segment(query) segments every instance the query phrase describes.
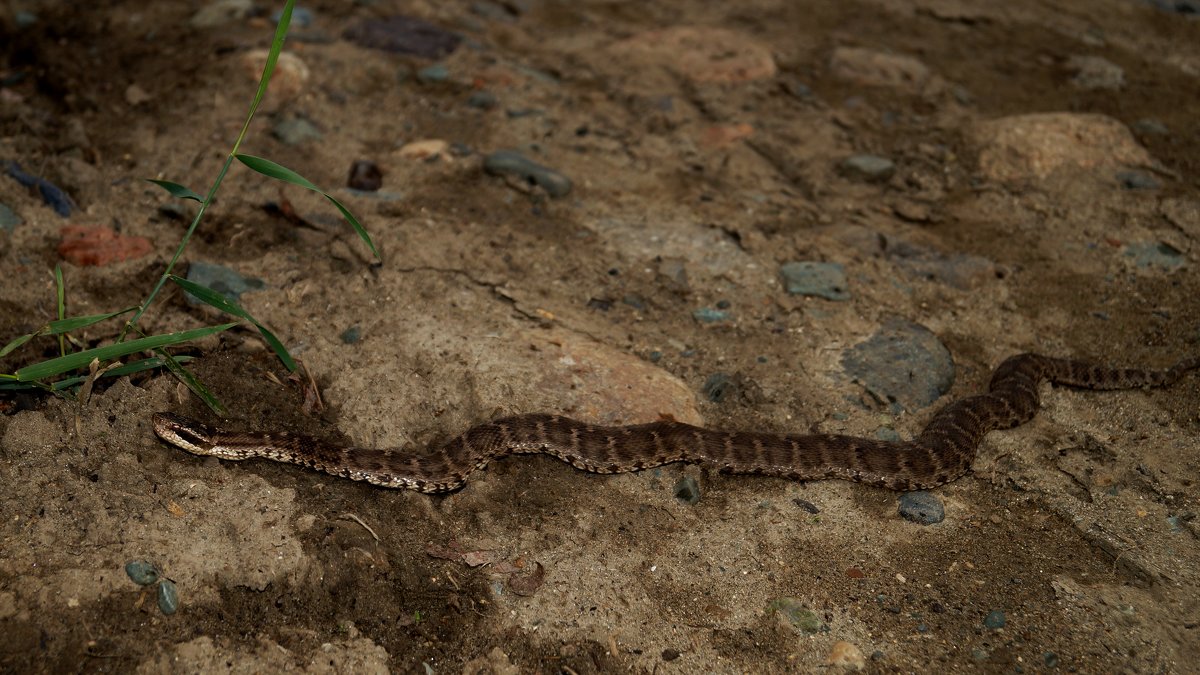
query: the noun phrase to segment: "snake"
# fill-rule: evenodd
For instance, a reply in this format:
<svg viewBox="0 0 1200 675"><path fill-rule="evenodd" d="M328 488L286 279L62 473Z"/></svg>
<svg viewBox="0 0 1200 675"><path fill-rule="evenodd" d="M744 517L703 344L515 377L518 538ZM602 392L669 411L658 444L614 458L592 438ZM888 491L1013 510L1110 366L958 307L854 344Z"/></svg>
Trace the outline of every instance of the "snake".
<svg viewBox="0 0 1200 675"><path fill-rule="evenodd" d="M718 431L667 419L636 425L600 426L554 414L534 413L506 417L474 426L445 443L422 451L344 446L285 431L268 433L230 432L167 411L153 414L153 430L167 443L194 454L232 460L262 458L295 464L377 486L441 493L461 488L473 472L506 455L544 453L558 458L581 470L603 474L631 472L676 462L688 462L734 474L754 474L800 480L841 479L902 491L930 489L955 480L968 473L984 436L991 431L1015 427L1032 419L1039 408L1039 385L1044 381L1076 388L1103 390L1161 387L1172 384L1187 372L1200 366L1200 357L1188 358L1167 369L1114 368L1024 352L1006 359L993 372L986 392L954 400L938 410L914 439L894 441L835 434L785 434L754 431Z"/></svg>

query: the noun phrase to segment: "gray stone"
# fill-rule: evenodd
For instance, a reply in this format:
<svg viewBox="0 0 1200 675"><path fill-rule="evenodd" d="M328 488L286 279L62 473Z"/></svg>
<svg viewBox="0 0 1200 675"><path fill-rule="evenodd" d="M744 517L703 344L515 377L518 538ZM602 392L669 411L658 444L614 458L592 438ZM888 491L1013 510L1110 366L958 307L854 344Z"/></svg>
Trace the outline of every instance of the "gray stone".
<svg viewBox="0 0 1200 675"><path fill-rule="evenodd" d="M497 97L490 91L483 90L474 92L468 97L467 104L470 107L483 110L490 110L496 107L499 102Z"/></svg>
<svg viewBox="0 0 1200 675"><path fill-rule="evenodd" d="M993 610L988 613L983 622L986 627L993 630L1003 628L1006 624L1006 618L1004 612L997 610Z"/></svg>
<svg viewBox="0 0 1200 675"><path fill-rule="evenodd" d="M693 317L698 321L705 323L716 323L729 320L730 316L728 312L716 309L704 307L693 311Z"/></svg>
<svg viewBox="0 0 1200 675"><path fill-rule="evenodd" d="M531 161L516 151L508 150L499 150L488 155L484 161L484 170L494 175L511 175L522 179L531 185L539 185L550 197L559 198L565 196L571 191L572 183L569 178L554 170Z"/></svg>
<svg viewBox="0 0 1200 675"><path fill-rule="evenodd" d="M1121 171L1116 174L1116 178L1124 189L1133 190L1155 190L1161 188L1161 181L1152 175L1144 171L1134 170Z"/></svg>
<svg viewBox="0 0 1200 675"><path fill-rule="evenodd" d="M159 579L160 573L156 566L148 561L137 560L127 562L124 568L127 575L133 582L139 585L148 585L156 583Z"/></svg>
<svg viewBox="0 0 1200 675"><path fill-rule="evenodd" d="M207 287L221 294L233 302L238 302L242 293L260 289L266 286L261 279L244 277L238 273L224 266L201 262L192 262L189 266L187 276L188 280ZM190 304L204 304L199 300L188 294L187 299Z"/></svg>
<svg viewBox="0 0 1200 675"><path fill-rule="evenodd" d="M934 495L927 491L913 491L902 494L899 500L899 514L907 520L923 525L930 525L944 521L944 507L940 500Z"/></svg>
<svg viewBox="0 0 1200 675"><path fill-rule="evenodd" d="M814 634L821 631L824 627L820 619L816 613L803 605L799 599L785 597L772 600L768 605L768 611L775 613L781 621L801 633Z"/></svg>
<svg viewBox="0 0 1200 675"><path fill-rule="evenodd" d="M287 145L295 146L311 141L320 140L323 135L311 122L303 118L289 118L276 123L272 129L272 135Z"/></svg>
<svg viewBox="0 0 1200 675"><path fill-rule="evenodd" d="M1126 248L1124 255L1132 260L1136 266L1141 269L1157 268L1168 272L1183 267L1186 261L1181 251L1164 242L1140 242L1129 244Z"/></svg>
<svg viewBox="0 0 1200 675"><path fill-rule="evenodd" d="M174 583L168 579L164 579L159 584L157 591L157 604L164 615L173 615L178 609L180 601L178 591Z"/></svg>
<svg viewBox="0 0 1200 675"><path fill-rule="evenodd" d="M438 63L426 67L421 69L417 72L417 78L420 82L427 83L439 83L447 81L450 77L450 73L449 69L446 65Z"/></svg>
<svg viewBox="0 0 1200 675"><path fill-rule="evenodd" d="M1075 74L1071 81L1074 86L1087 90L1108 90L1113 91L1122 89L1126 83L1123 68L1101 57L1093 56L1073 56L1067 60L1067 67L1072 70Z"/></svg>
<svg viewBox="0 0 1200 675"><path fill-rule="evenodd" d="M254 8L252 0L214 0L196 12L189 21L192 26L198 28L210 28L246 18L252 13Z"/></svg>
<svg viewBox="0 0 1200 675"><path fill-rule="evenodd" d="M3 230L11 234L15 230L16 226L21 225L23 221L18 214L5 204L0 203L0 230Z"/></svg>
<svg viewBox="0 0 1200 675"><path fill-rule="evenodd" d="M866 154L849 157L841 163L840 168L843 174L849 177L869 181L881 181L890 178L894 171L895 167L893 162L887 158Z"/></svg>
<svg viewBox="0 0 1200 675"><path fill-rule="evenodd" d="M820 297L835 301L842 301L850 299L843 265L836 263L802 261L787 263L781 267L781 273L784 279L786 291L791 294Z"/></svg>
<svg viewBox="0 0 1200 675"><path fill-rule="evenodd" d="M700 489L696 480L689 476L683 476L675 485L673 489L673 493L676 498L690 505L695 505L700 499Z"/></svg>
<svg viewBox="0 0 1200 675"><path fill-rule="evenodd" d="M897 318L889 320L870 338L844 351L841 361L843 368L873 396L880 402L888 405L894 414L904 409L915 410L927 406L948 391L954 380L955 369L950 353L937 337L925 327L906 320Z"/></svg>

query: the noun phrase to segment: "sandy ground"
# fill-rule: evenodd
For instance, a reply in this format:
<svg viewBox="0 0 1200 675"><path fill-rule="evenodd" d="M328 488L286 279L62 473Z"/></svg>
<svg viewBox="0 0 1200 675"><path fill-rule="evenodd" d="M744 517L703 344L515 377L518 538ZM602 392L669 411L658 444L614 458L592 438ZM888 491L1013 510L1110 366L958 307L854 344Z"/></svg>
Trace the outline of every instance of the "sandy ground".
<svg viewBox="0 0 1200 675"><path fill-rule="evenodd" d="M607 424L673 418L724 428L913 435L942 401L979 390L1004 356L1028 350L1132 366L1164 366L1200 350L1200 117L1200 21L1135 0L768 2L320 2L287 45L293 56L243 150L275 159L334 191L362 219L382 250L379 263L322 198L235 168L183 261L216 264L263 283L240 298L307 366L328 407L305 415L302 394L251 329L237 329L186 349L203 381L231 408L230 427L297 430L355 444L426 446L499 414L548 410ZM80 402L26 394L0 396L0 667L15 672L812 672L861 668L874 672L1194 672L1200 660L1200 548L1197 544L1200 376L1165 390L1098 393L1043 387L1043 413L1029 425L988 436L969 476L935 491L946 519L924 526L900 517L897 493L853 484L726 476L678 464L627 476L590 476L547 457L502 460L445 497L385 490L271 462L227 463L188 456L157 441L148 422L153 410L209 414L171 375L152 373L105 382ZM7 3L0 15L0 156L66 190L78 208L64 219L14 179L0 175L0 199L22 222L0 230L0 343L54 319L52 275L65 225L103 226L153 244L144 256L94 267L63 262L72 316L138 304L162 270L194 209L140 180L159 176L205 190L237 132L255 84L252 52L269 44L273 6L196 22L197 3ZM887 406L845 367L845 354L899 319L928 328L954 357L953 387L933 405ZM392 13L423 18L463 38L447 56L432 58L369 49L343 37L345 29ZM844 300L788 293L780 267L799 260L843 265ZM148 334L182 330L221 320L170 290L142 321ZM571 180L570 192L484 171L485 156L509 148ZM179 589L179 610L169 617L123 567L150 561ZM380 191L347 190L350 163L361 158L382 168ZM45 338L3 359L5 373L57 353ZM74 335L83 347L110 343L117 329L104 323ZM272 135L300 118L313 126L308 140ZM675 497L681 477L698 481L696 504ZM890 159L883 167L845 164L861 154ZM713 375L727 375L727 396L712 396ZM267 205L288 203L299 216L289 220Z"/></svg>

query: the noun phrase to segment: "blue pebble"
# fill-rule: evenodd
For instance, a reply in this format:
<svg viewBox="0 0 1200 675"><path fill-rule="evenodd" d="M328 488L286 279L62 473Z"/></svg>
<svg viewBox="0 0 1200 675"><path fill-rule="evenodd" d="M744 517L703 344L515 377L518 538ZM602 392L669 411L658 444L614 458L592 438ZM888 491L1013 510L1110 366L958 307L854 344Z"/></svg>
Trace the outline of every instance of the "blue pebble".
<svg viewBox="0 0 1200 675"><path fill-rule="evenodd" d="M1006 624L1006 619L1004 613L999 610L991 610L984 619L984 625L990 629L998 629L1003 628Z"/></svg>
<svg viewBox="0 0 1200 675"><path fill-rule="evenodd" d="M1139 268L1156 268L1168 271L1180 268L1186 263L1181 251L1164 242L1142 242L1130 244L1126 247L1124 255L1133 259L1135 265Z"/></svg>
<svg viewBox="0 0 1200 675"><path fill-rule="evenodd" d="M344 344L353 344L359 341L361 334L360 328L357 326L352 326L341 333L340 338Z"/></svg>
<svg viewBox="0 0 1200 675"><path fill-rule="evenodd" d="M922 490L903 493L899 500L899 514L907 520L923 525L930 525L944 521L944 508L940 500L930 492Z"/></svg>
<svg viewBox="0 0 1200 675"><path fill-rule="evenodd" d="M21 225L23 221L20 216L5 204L0 203L0 230L3 230L11 234L15 230L16 226Z"/></svg>
<svg viewBox="0 0 1200 675"><path fill-rule="evenodd" d="M76 205L63 190L52 183L40 177L25 173L17 163L9 161L7 165L7 174L26 187L36 187L44 202L53 209L56 213L64 218L70 216Z"/></svg>
<svg viewBox="0 0 1200 675"><path fill-rule="evenodd" d="M163 579L158 587L157 594L157 602L160 609L165 615L172 615L178 610L179 604L179 596L178 591L174 583L167 579Z"/></svg>
<svg viewBox="0 0 1200 675"><path fill-rule="evenodd" d="M139 585L149 585L155 583L159 578L159 571L155 565L147 561L139 560L134 560L126 563L124 568L127 575L133 582Z"/></svg>
<svg viewBox="0 0 1200 675"><path fill-rule="evenodd" d="M418 80L425 83L439 83L448 80L450 76L450 72L447 66L439 63L428 66L419 70L417 74Z"/></svg>
<svg viewBox="0 0 1200 675"><path fill-rule="evenodd" d="M710 308L701 308L693 311L693 317L697 320L704 323L715 323L728 320L730 316L728 312Z"/></svg>

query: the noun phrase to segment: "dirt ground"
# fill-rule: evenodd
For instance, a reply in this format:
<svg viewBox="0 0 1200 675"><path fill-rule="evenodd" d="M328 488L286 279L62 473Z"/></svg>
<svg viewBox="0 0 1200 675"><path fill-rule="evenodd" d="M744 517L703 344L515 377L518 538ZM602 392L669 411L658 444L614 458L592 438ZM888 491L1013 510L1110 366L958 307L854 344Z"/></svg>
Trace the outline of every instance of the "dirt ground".
<svg viewBox="0 0 1200 675"><path fill-rule="evenodd" d="M180 350L231 411L227 427L292 430L361 445L423 447L502 414L548 410L607 424L674 418L721 428L912 436L942 402L980 390L1003 357L1028 350L1130 366L1164 366L1200 351L1200 151L1200 20L1139 0L887 0L723 3L529 0L424 2L327 0L306 6L312 23L293 27L288 62L242 150L276 160L330 190L360 217L382 251L378 262L322 198L235 167L183 258L182 271L208 262L261 282L240 300L301 358L327 405L316 415L252 329L240 328ZM503 459L444 497L386 490L264 460L237 464L190 456L155 439L148 418L157 409L214 419L170 374L149 373L105 381L80 402L31 394L0 394L0 667L11 672L826 672L1197 672L1200 661L1200 375L1160 391L1090 392L1043 386L1043 411L1031 424L987 436L970 475L934 491L946 518L927 526L900 517L897 493L838 481L800 483L671 465L635 474L596 477L545 456ZM63 261L70 315L94 314L140 303L162 271L195 209L141 180L162 177L205 191L237 134L256 83L253 51L269 46L275 2L196 19L204 3L29 2L0 3L0 158L65 190L77 208L65 219L10 175L0 176L0 200L21 222L0 230L0 344L55 319L53 265ZM873 397L842 357L898 318L929 328L954 357L954 385L938 402L901 411ZM421 18L458 37L421 56L362 46L346 29L393 14ZM129 251L140 236L153 244L144 256L80 267L61 244L64 225L109 226ZM780 266L799 261L842 264L844 300L788 292ZM221 321L171 289L148 311L141 328L154 335ZM129 561L151 561L179 590L179 611L169 616L123 570ZM545 185L484 170L486 157L507 148L558 173ZM3 373L56 354L58 342L45 337L4 358ZM377 162L383 185L371 193L346 188L353 160ZM112 342L118 327L108 322L74 335L85 348ZM695 504L675 496L682 477L698 482ZM285 136L301 120L309 137Z"/></svg>

